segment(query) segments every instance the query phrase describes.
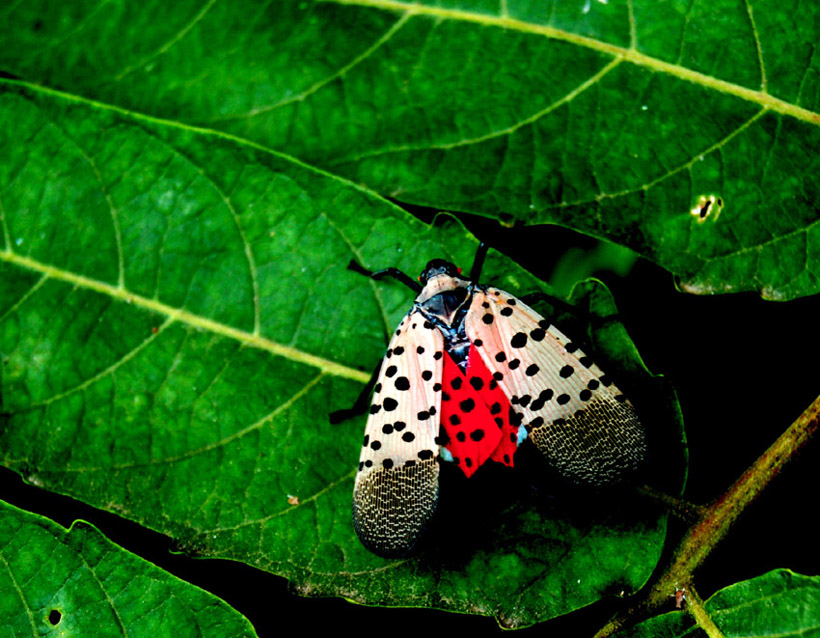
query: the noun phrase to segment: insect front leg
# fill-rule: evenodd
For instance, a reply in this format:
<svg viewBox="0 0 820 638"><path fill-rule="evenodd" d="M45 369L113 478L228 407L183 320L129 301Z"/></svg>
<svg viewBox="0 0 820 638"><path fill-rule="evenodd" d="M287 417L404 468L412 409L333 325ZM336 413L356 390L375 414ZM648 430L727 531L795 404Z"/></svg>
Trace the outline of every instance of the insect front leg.
<svg viewBox="0 0 820 638"><path fill-rule="evenodd" d="M369 380L357 398L355 402L350 408L334 411L329 414L329 420L331 424L337 424L350 418L366 413L370 405L370 397L377 380L380 370L382 361L380 360L377 364Z"/></svg>
<svg viewBox="0 0 820 638"><path fill-rule="evenodd" d="M478 282L489 247L484 241L479 243L470 273L470 280L476 283L480 283Z"/></svg>
<svg viewBox="0 0 820 638"><path fill-rule="evenodd" d="M389 277L395 279L409 287L417 294L421 291L422 286L405 273L394 267L384 269L377 271L369 271L354 260L351 260L347 269L357 272L375 280L380 280Z"/></svg>

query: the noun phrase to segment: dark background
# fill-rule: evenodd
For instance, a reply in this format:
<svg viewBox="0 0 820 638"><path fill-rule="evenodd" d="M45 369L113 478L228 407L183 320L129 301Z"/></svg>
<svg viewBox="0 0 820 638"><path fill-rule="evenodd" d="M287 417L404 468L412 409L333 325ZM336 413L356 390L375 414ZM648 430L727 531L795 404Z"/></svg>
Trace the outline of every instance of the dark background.
<svg viewBox="0 0 820 638"><path fill-rule="evenodd" d="M649 369L666 376L676 389L683 414L690 455L689 476L685 498L703 505L721 494L763 452L820 393L816 367L820 361L820 297L783 302L764 301L753 293L700 297L677 292L673 275L640 258L625 278L606 271L596 273L612 290L624 323ZM70 499L25 485L17 474L0 468L0 498L26 510L42 514L66 526L79 517L97 526L107 538L166 570L221 597L248 618L262 637L273 636L295 622L301 632L354 628L363 630L400 629L399 633L453 630L494 634L501 632L493 619L421 609L389 609L358 606L339 599L304 599L290 593L286 580L231 561L198 560L171 553L175 546L168 538ZM744 514L696 575L696 587L704 599L722 587L784 566L805 574L820 574L820 557L816 529L818 475L820 444L813 440ZM464 216L463 220L476 235L546 280L558 260L570 246L592 251L597 241L558 227L501 228L492 220ZM592 635L623 602L613 598L559 619L520 631L575 636ZM673 548L685 527L671 522L667 550ZM413 209L417 215L429 222L432 211ZM669 611L675 606L671 591Z"/></svg>

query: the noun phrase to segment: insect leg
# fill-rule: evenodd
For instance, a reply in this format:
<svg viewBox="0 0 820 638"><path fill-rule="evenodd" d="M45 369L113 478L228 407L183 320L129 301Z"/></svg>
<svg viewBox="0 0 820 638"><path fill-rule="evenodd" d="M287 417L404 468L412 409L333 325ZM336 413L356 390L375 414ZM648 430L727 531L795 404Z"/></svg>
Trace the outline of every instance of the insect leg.
<svg viewBox="0 0 820 638"><path fill-rule="evenodd" d="M406 274L396 268L388 268L374 272L366 269L354 260L351 260L347 269L357 272L375 280L379 280L388 277L395 279L409 287L417 293L421 291L422 287L419 283Z"/></svg>
<svg viewBox="0 0 820 638"><path fill-rule="evenodd" d="M477 284L478 282L485 258L489 248L489 246L483 241L479 243L470 273L470 280Z"/></svg>
<svg viewBox="0 0 820 638"><path fill-rule="evenodd" d="M329 414L329 420L331 424L336 424L353 417L366 413L370 405L370 396L379 374L381 366L381 359L377 364L370 379L361 392L354 403L350 408L334 411Z"/></svg>

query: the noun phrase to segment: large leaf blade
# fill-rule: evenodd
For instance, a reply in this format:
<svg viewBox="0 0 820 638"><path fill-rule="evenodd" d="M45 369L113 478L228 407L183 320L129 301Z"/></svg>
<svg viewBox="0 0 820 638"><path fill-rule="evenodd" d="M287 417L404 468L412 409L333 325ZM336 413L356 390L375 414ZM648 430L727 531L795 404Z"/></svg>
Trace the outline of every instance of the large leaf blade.
<svg viewBox="0 0 820 638"><path fill-rule="evenodd" d="M55 631L66 636L174 635L179 636L256 636L247 620L216 597L176 578L108 541L95 527L78 520L67 530L45 518L0 502L0 586L4 594L0 599L0 626L7 635L45 635Z"/></svg>
<svg viewBox="0 0 820 638"><path fill-rule="evenodd" d="M414 272L434 255L469 264L476 242L450 218L428 227L369 192L286 158L221 135L140 117L32 87L3 82L0 104L18 127L1 127L0 147L9 160L0 167L4 239L0 257L0 343L4 424L0 437L2 461L34 483L115 512L170 535L193 553L236 559L288 577L307 593L344 595L367 603L432 606L499 616L508 625L529 624L596 601L617 582L623 590L640 586L655 565L664 534L664 520L657 513L576 517L560 511L518 487L516 478L452 484L482 506L465 516L467 541L458 549L445 543L421 560L385 562L359 545L350 523L350 497L362 425L329 426L327 411L350 404L384 347L388 333L408 307L412 295L401 286L378 285L344 268L351 256L370 266L395 264ZM538 282L514 264L491 253L486 272L513 292L537 288ZM646 375L634 351L624 357L638 388ZM676 422L674 401L670 399L657 423ZM595 304L611 329L612 301ZM492 496L495 483L513 490ZM497 571L508 576L490 586Z"/></svg>
<svg viewBox="0 0 820 638"><path fill-rule="evenodd" d="M239 12L218 3L180 3L148 12L133 6L89 3L85 10L17 2L6 15L1 67L19 76L147 113L226 130L334 171L403 201L535 223L556 223L627 245L680 276L683 289L701 293L755 290L770 298L788 298L817 292L817 150L820 146L820 94L814 45L820 36L814 6L713 2L707 11L670 2L562 2L441 3L374 0L310 3L293 0L270 7L261 3ZM720 198L723 205L703 223L690 213L703 196Z"/></svg>

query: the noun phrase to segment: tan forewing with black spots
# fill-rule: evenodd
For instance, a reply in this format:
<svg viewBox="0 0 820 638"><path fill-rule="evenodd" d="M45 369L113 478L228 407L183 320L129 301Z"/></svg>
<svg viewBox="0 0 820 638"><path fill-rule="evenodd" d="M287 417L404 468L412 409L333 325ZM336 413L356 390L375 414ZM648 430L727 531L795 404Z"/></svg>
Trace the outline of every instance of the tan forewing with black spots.
<svg viewBox="0 0 820 638"><path fill-rule="evenodd" d="M479 352L511 403L511 423L525 425L532 441L558 471L574 481L594 485L616 482L639 467L646 455L645 433L633 406L596 364L576 345L535 311L511 295L494 288L475 292L465 321L467 335L473 343L480 342Z"/></svg>
<svg viewBox="0 0 820 638"><path fill-rule="evenodd" d="M354 488L354 524L361 540L369 549L383 556L401 556L410 550L434 514L438 498L439 414L440 410L443 342L440 332L431 326L417 310L412 310L402 321L389 345L375 385Z"/></svg>

